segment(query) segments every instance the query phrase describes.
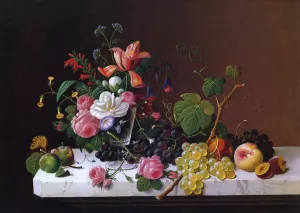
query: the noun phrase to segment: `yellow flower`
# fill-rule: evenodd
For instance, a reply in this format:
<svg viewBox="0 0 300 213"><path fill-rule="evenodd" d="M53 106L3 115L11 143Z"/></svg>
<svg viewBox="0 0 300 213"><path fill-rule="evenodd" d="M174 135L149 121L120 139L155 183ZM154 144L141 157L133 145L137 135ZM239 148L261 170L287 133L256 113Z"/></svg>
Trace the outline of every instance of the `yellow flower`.
<svg viewBox="0 0 300 213"><path fill-rule="evenodd" d="M78 92L73 92L72 95L72 97L78 99Z"/></svg>
<svg viewBox="0 0 300 213"><path fill-rule="evenodd" d="M37 104L38 107L41 108L44 106L43 100L43 96L41 96L39 102Z"/></svg>
<svg viewBox="0 0 300 213"><path fill-rule="evenodd" d="M65 115L61 113L59 108L58 107L57 112L56 118L58 119L62 119L64 116Z"/></svg>
<svg viewBox="0 0 300 213"><path fill-rule="evenodd" d="M54 77L50 76L49 75L48 79L50 82L54 80Z"/></svg>

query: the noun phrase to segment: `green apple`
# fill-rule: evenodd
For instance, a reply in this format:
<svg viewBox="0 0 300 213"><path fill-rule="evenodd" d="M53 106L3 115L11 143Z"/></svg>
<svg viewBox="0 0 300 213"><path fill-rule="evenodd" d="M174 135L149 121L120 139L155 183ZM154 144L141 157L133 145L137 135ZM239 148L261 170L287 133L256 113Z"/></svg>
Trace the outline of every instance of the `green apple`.
<svg viewBox="0 0 300 213"><path fill-rule="evenodd" d="M64 165L72 165L74 162L74 155L72 150L69 146L65 146L63 145L56 148L57 149L53 149L52 148L51 153L57 156L60 161L61 164Z"/></svg>
<svg viewBox="0 0 300 213"><path fill-rule="evenodd" d="M58 169L60 165L60 162L57 156L49 153L45 153L40 159L39 162L39 166L41 169L42 170L48 173L55 173Z"/></svg>

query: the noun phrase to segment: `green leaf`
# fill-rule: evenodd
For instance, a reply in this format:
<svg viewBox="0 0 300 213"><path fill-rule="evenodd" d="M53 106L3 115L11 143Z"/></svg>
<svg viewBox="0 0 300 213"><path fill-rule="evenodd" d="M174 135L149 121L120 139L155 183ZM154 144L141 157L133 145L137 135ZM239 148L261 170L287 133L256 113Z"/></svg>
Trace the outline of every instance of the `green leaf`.
<svg viewBox="0 0 300 213"><path fill-rule="evenodd" d="M76 114L77 110L77 106L75 105L69 105L69 106L65 108L65 112L69 113L67 114L73 113L71 114Z"/></svg>
<svg viewBox="0 0 300 213"><path fill-rule="evenodd" d="M220 136L225 134L228 133L227 128L224 123L219 122L217 125L216 130L216 136L217 134L220 138Z"/></svg>
<svg viewBox="0 0 300 213"><path fill-rule="evenodd" d="M57 93L56 100L58 102L60 98L67 89L78 81L74 80L67 80L69 81L65 81L61 84Z"/></svg>
<svg viewBox="0 0 300 213"><path fill-rule="evenodd" d="M137 173L136 172L135 179L139 179L140 178L144 176L142 176Z"/></svg>
<svg viewBox="0 0 300 213"><path fill-rule="evenodd" d="M64 168L60 166L56 172L55 177L65 177L70 175L70 172L69 171L64 169Z"/></svg>
<svg viewBox="0 0 300 213"><path fill-rule="evenodd" d="M160 190L161 189L163 185L161 180L159 179L155 180L150 180L150 184L151 188L155 189L156 190Z"/></svg>
<svg viewBox="0 0 300 213"><path fill-rule="evenodd" d="M173 115L176 122L178 123L182 122L179 119L180 115L184 109L185 109L191 105L188 102L184 101L177 101L179 102L175 103L173 110Z"/></svg>
<svg viewBox="0 0 300 213"><path fill-rule="evenodd" d="M243 71L242 67L238 66L236 66L228 65L226 68L226 75L231 78L234 79L235 79L241 76L242 71Z"/></svg>
<svg viewBox="0 0 300 213"><path fill-rule="evenodd" d="M140 177L137 182L137 187L138 191L143 192L143 191L147 191L150 187L150 182L149 180L144 178L145 177Z"/></svg>
<svg viewBox="0 0 300 213"><path fill-rule="evenodd" d="M133 179L129 176L124 173L124 175L127 181L131 183L133 183Z"/></svg>
<svg viewBox="0 0 300 213"><path fill-rule="evenodd" d="M210 115L205 114L203 108L202 108L198 105L192 105L181 112L179 120L182 120L180 124L184 131L187 135L191 135L194 134L201 129L203 129L207 128L210 124L212 120L212 116Z"/></svg>
<svg viewBox="0 0 300 213"><path fill-rule="evenodd" d="M92 137L86 145L85 148L92 151L96 150L97 151L99 150L102 144L102 139L101 135L97 135L93 137Z"/></svg>
<svg viewBox="0 0 300 213"><path fill-rule="evenodd" d="M179 96L184 99L184 101L194 104L198 104L200 102L201 98L199 94L195 93L186 93Z"/></svg>
<svg viewBox="0 0 300 213"><path fill-rule="evenodd" d="M31 173L34 176L36 174L40 167L39 166L39 162L40 158L45 154L41 152L35 152L31 154L26 160L26 167L27 171Z"/></svg>
<svg viewBox="0 0 300 213"><path fill-rule="evenodd" d="M82 147L83 149L86 143L87 143L88 139L80 137L81 136L77 136L76 139L76 144L80 150L81 151L82 151Z"/></svg>
<svg viewBox="0 0 300 213"><path fill-rule="evenodd" d="M219 95L223 93L223 89L222 85L226 83L226 82L225 78L221 77L219 77L215 79L212 77L208 77L204 79L204 83L202 87L202 90L206 97L210 97L217 94Z"/></svg>
<svg viewBox="0 0 300 213"><path fill-rule="evenodd" d="M73 87L74 87L74 89L78 92L79 96L85 94L90 93L90 88L85 84L81 82L76 82Z"/></svg>
<svg viewBox="0 0 300 213"><path fill-rule="evenodd" d="M199 104L199 106L203 108L205 114L208 115L212 115L214 112L214 106L210 101L206 100L202 100Z"/></svg>
<svg viewBox="0 0 300 213"><path fill-rule="evenodd" d="M75 132L74 132L72 127L70 126L72 125L69 125L66 130L66 135L67 133L68 138L71 138L76 136Z"/></svg>
<svg viewBox="0 0 300 213"><path fill-rule="evenodd" d="M72 119L72 118L76 115L71 113L67 115L67 120L71 121Z"/></svg>
<svg viewBox="0 0 300 213"><path fill-rule="evenodd" d="M105 88L103 86L99 86L95 88L92 93L92 97L95 99L99 98L100 95L104 90L105 92Z"/></svg>

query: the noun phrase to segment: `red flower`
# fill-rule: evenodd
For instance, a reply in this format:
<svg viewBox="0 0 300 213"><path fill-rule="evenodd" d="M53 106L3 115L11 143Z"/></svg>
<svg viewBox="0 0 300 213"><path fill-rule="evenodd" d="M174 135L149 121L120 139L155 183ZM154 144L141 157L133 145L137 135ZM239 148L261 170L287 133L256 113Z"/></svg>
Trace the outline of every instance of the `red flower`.
<svg viewBox="0 0 300 213"><path fill-rule="evenodd" d="M90 75L86 74L80 74L80 79L82 80L86 80L90 79Z"/></svg>
<svg viewBox="0 0 300 213"><path fill-rule="evenodd" d="M168 85L168 87L167 85L164 89L164 91L168 93L172 92L173 88L172 87Z"/></svg>
<svg viewBox="0 0 300 213"><path fill-rule="evenodd" d="M83 69L84 67L78 63L74 57L74 55L70 54L68 54L68 55L73 58L71 58L64 62L64 66L66 67L71 66L74 72L80 69ZM83 54L82 56L80 52L78 55L79 58L84 59L85 56Z"/></svg>

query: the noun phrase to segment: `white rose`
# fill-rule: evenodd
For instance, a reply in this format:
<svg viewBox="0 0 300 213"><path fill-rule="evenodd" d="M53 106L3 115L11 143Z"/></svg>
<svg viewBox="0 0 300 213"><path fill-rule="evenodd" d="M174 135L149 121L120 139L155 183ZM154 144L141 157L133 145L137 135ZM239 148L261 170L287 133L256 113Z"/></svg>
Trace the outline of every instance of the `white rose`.
<svg viewBox="0 0 300 213"><path fill-rule="evenodd" d="M113 93L106 91L100 94L99 100L95 100L93 105L90 108L90 112L92 116L96 117L101 120L102 119L107 116L120 117L122 117L126 115L129 108L129 104L125 102L122 102L123 97L115 97L114 93Z"/></svg>

